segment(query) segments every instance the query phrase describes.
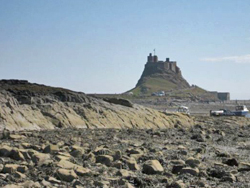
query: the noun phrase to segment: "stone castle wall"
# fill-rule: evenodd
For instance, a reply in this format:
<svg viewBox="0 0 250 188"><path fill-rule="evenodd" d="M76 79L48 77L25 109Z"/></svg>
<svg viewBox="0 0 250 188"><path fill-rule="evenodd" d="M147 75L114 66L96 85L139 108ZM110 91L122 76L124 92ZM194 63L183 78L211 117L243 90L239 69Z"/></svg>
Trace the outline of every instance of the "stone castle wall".
<svg viewBox="0 0 250 188"><path fill-rule="evenodd" d="M149 67L153 68L153 67L165 70L170 70L176 73L179 73L180 71L179 67L177 67L177 63L174 61L170 61L169 58L166 58L166 61L158 61L158 58L155 54L153 57L151 53L150 53L147 59L147 61L146 66Z"/></svg>

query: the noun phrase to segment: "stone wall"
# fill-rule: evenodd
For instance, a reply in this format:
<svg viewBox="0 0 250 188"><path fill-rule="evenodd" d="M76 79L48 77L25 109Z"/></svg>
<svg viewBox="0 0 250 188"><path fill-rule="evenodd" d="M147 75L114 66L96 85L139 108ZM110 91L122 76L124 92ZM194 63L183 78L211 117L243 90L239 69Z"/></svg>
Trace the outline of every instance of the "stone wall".
<svg viewBox="0 0 250 188"><path fill-rule="evenodd" d="M212 94L220 100L223 101L229 101L230 99L230 93L228 92L223 92L211 91L213 92L209 92Z"/></svg>
<svg viewBox="0 0 250 188"><path fill-rule="evenodd" d="M230 93L228 92L218 92L218 98L223 101L231 100L230 99Z"/></svg>

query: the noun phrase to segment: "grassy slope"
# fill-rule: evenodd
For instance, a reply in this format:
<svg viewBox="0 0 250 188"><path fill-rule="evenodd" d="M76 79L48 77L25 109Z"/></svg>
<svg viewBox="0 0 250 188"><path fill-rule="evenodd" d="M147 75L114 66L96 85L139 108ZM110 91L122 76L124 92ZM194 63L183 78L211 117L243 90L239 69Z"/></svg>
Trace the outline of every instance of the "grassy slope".
<svg viewBox="0 0 250 188"><path fill-rule="evenodd" d="M150 95L154 92L161 91L168 91L177 89L178 86L175 84L167 80L159 78L148 78L142 85L131 90L129 91L134 93L133 94L137 96L140 95L143 88L147 88L147 90L146 95Z"/></svg>

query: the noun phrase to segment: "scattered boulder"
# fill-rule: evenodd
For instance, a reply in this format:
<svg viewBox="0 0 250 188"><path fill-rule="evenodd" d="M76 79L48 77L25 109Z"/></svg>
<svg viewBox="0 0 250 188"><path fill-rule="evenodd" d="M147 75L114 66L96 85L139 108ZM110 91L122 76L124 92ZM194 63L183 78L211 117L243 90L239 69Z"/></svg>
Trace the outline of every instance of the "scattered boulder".
<svg viewBox="0 0 250 188"><path fill-rule="evenodd" d="M46 164L50 162L51 162L50 154L46 154L37 152L35 152L32 156L31 158L34 163L40 166L44 164Z"/></svg>
<svg viewBox="0 0 250 188"><path fill-rule="evenodd" d="M175 174L179 174L182 169L183 167L184 169L184 165L174 165L172 169L172 173Z"/></svg>
<svg viewBox="0 0 250 188"><path fill-rule="evenodd" d="M20 165L17 167L17 171L23 173L27 172L28 171L28 167L24 165Z"/></svg>
<svg viewBox="0 0 250 188"><path fill-rule="evenodd" d="M83 157L82 155L83 160L85 160L91 163L95 163L96 162L96 158L94 154L91 152L87 154L83 154Z"/></svg>
<svg viewBox="0 0 250 188"><path fill-rule="evenodd" d="M65 160L60 160L57 164L58 167L66 169L73 169L77 167L78 165L75 164L69 161Z"/></svg>
<svg viewBox="0 0 250 188"><path fill-rule="evenodd" d="M80 167L76 167L75 170L75 171L78 176L90 176L92 174L90 169L89 169L79 166Z"/></svg>
<svg viewBox="0 0 250 188"><path fill-rule="evenodd" d="M18 160L25 161L25 158L23 154L17 149L13 149L10 154L10 157L15 160Z"/></svg>
<svg viewBox="0 0 250 188"><path fill-rule="evenodd" d="M50 145L47 145L44 149L44 153L48 153L53 154L58 152L59 150L59 149L58 145L48 144Z"/></svg>
<svg viewBox="0 0 250 188"><path fill-rule="evenodd" d="M107 166L111 166L113 161L113 157L108 155L98 155L100 156L96 156L96 163L100 163L106 165Z"/></svg>
<svg viewBox="0 0 250 188"><path fill-rule="evenodd" d="M221 179L223 177L227 175L227 173L225 172L226 171L220 168L216 168L214 169L208 169L207 171L209 176Z"/></svg>
<svg viewBox="0 0 250 188"><path fill-rule="evenodd" d="M239 172L244 171L250 171L250 163L240 162L238 166L238 170Z"/></svg>
<svg viewBox="0 0 250 188"><path fill-rule="evenodd" d="M196 134L192 136L191 139L196 140L198 142L205 142L206 140L205 136L202 134Z"/></svg>
<svg viewBox="0 0 250 188"><path fill-rule="evenodd" d="M1 147L0 145L0 157L9 157L11 153L12 149L13 148L6 145L2 145Z"/></svg>
<svg viewBox="0 0 250 188"><path fill-rule="evenodd" d="M236 178L235 175L234 175L230 173L226 174L228 175L223 176L222 180L225 181L232 182L236 182Z"/></svg>
<svg viewBox="0 0 250 188"><path fill-rule="evenodd" d="M117 161L113 163L112 167L114 167L118 169L122 169L123 167L123 163L121 161Z"/></svg>
<svg viewBox="0 0 250 188"><path fill-rule="evenodd" d="M185 162L186 164L193 168L198 167L200 165L200 161L199 160L192 157L188 158Z"/></svg>
<svg viewBox="0 0 250 188"><path fill-rule="evenodd" d="M123 169L122 169L118 171L116 175L121 176L126 178L127 177L133 176L135 174L133 172Z"/></svg>
<svg viewBox="0 0 250 188"><path fill-rule="evenodd" d="M114 161L119 160L122 158L122 152L119 150L118 150L114 152L116 153L113 155L113 157Z"/></svg>
<svg viewBox="0 0 250 188"><path fill-rule="evenodd" d="M162 166L158 160L148 160L150 161L146 161L143 165L143 173L150 174L161 174L164 170Z"/></svg>
<svg viewBox="0 0 250 188"><path fill-rule="evenodd" d="M182 174L190 174L194 176L198 176L199 172L199 169L197 168L184 167L186 168L182 168L180 172Z"/></svg>
<svg viewBox="0 0 250 188"><path fill-rule="evenodd" d="M185 161L181 160L172 160L169 162L175 165L185 165Z"/></svg>
<svg viewBox="0 0 250 188"><path fill-rule="evenodd" d="M237 160L235 158L231 158L226 160L222 163L229 165L227 166L238 166L239 165Z"/></svg>
<svg viewBox="0 0 250 188"><path fill-rule="evenodd" d="M2 170L3 173L7 173L11 174L17 171L17 168L21 166L17 164L6 164Z"/></svg>
<svg viewBox="0 0 250 188"><path fill-rule="evenodd" d="M62 181L55 179L57 178L52 177L48 177L50 178L47 178L47 182L48 181L54 184L60 184L61 182Z"/></svg>
<svg viewBox="0 0 250 188"><path fill-rule="evenodd" d="M72 151L71 149L70 155L72 155L74 157L82 157L84 153L85 152L83 148L75 145L73 146L72 147Z"/></svg>
<svg viewBox="0 0 250 188"><path fill-rule="evenodd" d="M13 175L15 178L20 179L25 179L26 177L26 175L19 172L15 172Z"/></svg>
<svg viewBox="0 0 250 188"><path fill-rule="evenodd" d="M55 155L55 159L58 161L63 160L70 160L71 156L70 154L66 153L58 152L56 156Z"/></svg>
<svg viewBox="0 0 250 188"><path fill-rule="evenodd" d="M26 138L24 135L12 134L10 134L9 137L9 139L16 140L20 140Z"/></svg>
<svg viewBox="0 0 250 188"><path fill-rule="evenodd" d="M135 159L134 158L130 158L126 160L124 160L124 162L128 167L130 170L139 170L140 168Z"/></svg>
<svg viewBox="0 0 250 188"><path fill-rule="evenodd" d="M138 154L142 155L143 153L143 151L139 149L129 148L131 149L127 149L127 151L126 151L129 155L134 154Z"/></svg>
<svg viewBox="0 0 250 188"><path fill-rule="evenodd" d="M107 148L106 148L102 146L97 148L96 148L94 152L92 152L96 155L111 155L112 153L112 151Z"/></svg>
<svg viewBox="0 0 250 188"><path fill-rule="evenodd" d="M64 169L60 168L62 169L58 169L56 173L57 178L62 181L71 182L75 179L79 178L78 177L76 173L72 170Z"/></svg>

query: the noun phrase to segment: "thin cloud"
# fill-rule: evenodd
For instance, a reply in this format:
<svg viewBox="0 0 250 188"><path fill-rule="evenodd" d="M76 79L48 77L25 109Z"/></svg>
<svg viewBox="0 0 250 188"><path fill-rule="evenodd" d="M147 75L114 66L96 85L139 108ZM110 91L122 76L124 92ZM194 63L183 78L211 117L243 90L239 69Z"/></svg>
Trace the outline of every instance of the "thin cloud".
<svg viewBox="0 0 250 188"><path fill-rule="evenodd" d="M250 63L250 54L246 54L248 55L236 56L221 57L211 58L205 58L201 59L202 61L213 62L226 62L241 63Z"/></svg>

